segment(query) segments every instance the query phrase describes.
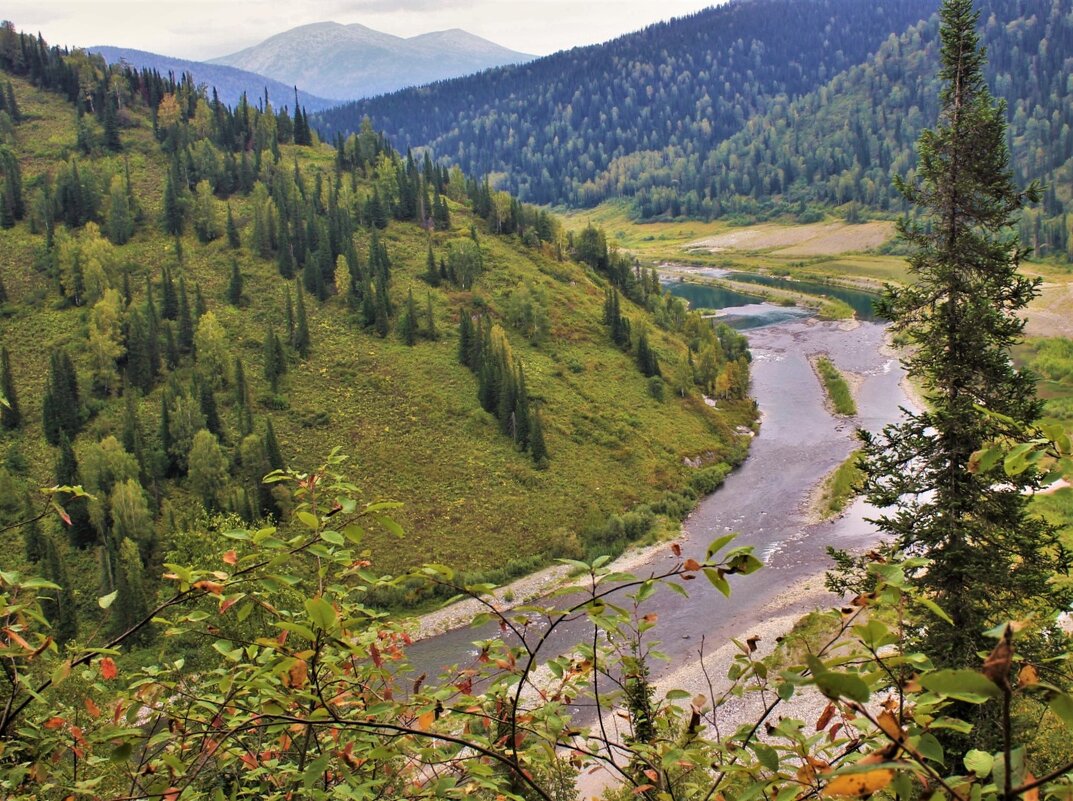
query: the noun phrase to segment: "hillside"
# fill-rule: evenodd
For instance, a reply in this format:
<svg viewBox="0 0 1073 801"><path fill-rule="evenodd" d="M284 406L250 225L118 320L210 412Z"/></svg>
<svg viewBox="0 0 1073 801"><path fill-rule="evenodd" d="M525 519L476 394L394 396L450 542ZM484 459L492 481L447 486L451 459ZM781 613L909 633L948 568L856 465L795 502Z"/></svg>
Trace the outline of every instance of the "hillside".
<svg viewBox="0 0 1073 801"><path fill-rule="evenodd" d="M683 147L618 160L591 186L594 198L620 193L634 196L634 208L641 217L680 213L699 216L762 215L797 210L809 202L836 205L855 203L883 211L903 211L905 202L893 187L894 176L908 176L916 165L915 143L922 129L934 123L938 107L938 22L935 17L898 37L891 37L870 62L853 68L796 102L776 104L768 113L749 120L742 131L710 151L692 152ZM1068 76L1073 59L1073 2L1069 0L1025 0L993 2L980 2L982 38L988 52L987 80L996 96L1007 102L1012 162L1019 183L1040 179L1046 187L1041 208L1024 216L1025 244L1071 257L1068 214L1073 208L1073 100Z"/></svg>
<svg viewBox="0 0 1073 801"><path fill-rule="evenodd" d="M493 174L502 187L533 203L590 204L600 199L586 188L618 159L639 153L679 147L687 153L704 153L777 104L812 91L846 69L865 61L892 33L899 33L935 11L931 0L894 0L877 5L853 0L742 0L655 25L604 44L558 53L533 62L346 105L317 116L314 124L326 139L356 129L367 115L402 148L426 146L475 175Z"/></svg>
<svg viewBox="0 0 1073 801"><path fill-rule="evenodd" d="M230 106L236 105L244 92L252 102L264 96L266 92L275 105L294 105L294 84L285 84L268 77L233 67L186 60L134 49L105 46L88 47L89 52L100 54L110 64L126 63L137 69L150 69L165 75L173 72L177 77L190 72L196 84L205 84L210 90L216 89L221 101ZM335 102L307 93L299 86L298 101L304 108L314 111L330 108Z"/></svg>
<svg viewBox="0 0 1073 801"><path fill-rule="evenodd" d="M332 21L305 25L275 35L252 47L212 60L211 64L227 65L271 77L289 85L297 85L317 95L342 101L374 96L413 86L474 73L493 67L530 61L533 56L513 51L459 29L434 32L406 38L380 32L359 24L343 25Z"/></svg>
<svg viewBox="0 0 1073 801"><path fill-rule="evenodd" d="M132 570L150 597L171 549L200 554L229 520L286 515L291 501L257 484L273 465L312 466L339 445L366 497L398 499L405 540L370 534L366 543L379 569L393 571L434 559L497 580L557 556L613 551L685 514L697 492L712 489L749 441L734 430L754 420L741 341L691 317L649 277L610 253L595 230L567 239L555 219L447 170L408 163L368 129L336 149L281 141L279 116L219 109L215 118L190 87L139 73L104 72L102 62L79 62L83 76L92 68L104 98L120 96L122 108L79 117L65 98L7 74L19 121L5 129L2 167L5 198L21 180L21 206L0 231L5 387L20 411L0 436L6 521L24 515L23 493L45 485L83 483L97 498L85 508L73 501L74 527L44 532L64 557L84 620L95 618L94 600ZM64 57L54 50L25 70L65 86ZM715 410L698 397L718 380L723 399ZM140 97L159 98L157 137ZM460 328L468 330L467 367L460 364ZM687 331L697 368L689 370L683 333ZM604 324L614 283L614 325ZM227 143L250 143L236 158Z"/></svg>

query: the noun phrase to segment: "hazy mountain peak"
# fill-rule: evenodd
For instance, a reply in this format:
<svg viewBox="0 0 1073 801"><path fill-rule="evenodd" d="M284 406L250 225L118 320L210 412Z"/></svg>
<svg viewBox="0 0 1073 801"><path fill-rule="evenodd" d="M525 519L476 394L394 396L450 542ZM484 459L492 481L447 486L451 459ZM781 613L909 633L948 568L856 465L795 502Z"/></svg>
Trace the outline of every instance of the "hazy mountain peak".
<svg viewBox="0 0 1073 801"><path fill-rule="evenodd" d="M360 23L344 24L326 21L303 25L271 36L258 44L210 61L262 74L286 84L296 84L317 95L344 100L377 95L409 86L424 84L481 71L490 67L529 61L533 56L514 51L458 28L417 35L406 38L374 30Z"/></svg>

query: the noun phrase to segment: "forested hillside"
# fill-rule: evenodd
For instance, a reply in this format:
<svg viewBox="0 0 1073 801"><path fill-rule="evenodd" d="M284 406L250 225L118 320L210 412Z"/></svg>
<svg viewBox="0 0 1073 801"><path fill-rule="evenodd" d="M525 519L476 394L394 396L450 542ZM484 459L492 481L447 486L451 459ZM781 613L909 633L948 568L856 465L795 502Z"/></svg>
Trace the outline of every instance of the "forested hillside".
<svg viewBox="0 0 1073 801"><path fill-rule="evenodd" d="M618 158L672 147L688 154L703 154L776 104L808 93L848 68L864 61L891 33L899 33L935 11L931 0L887 0L881 3L863 3L858 0L746 0L663 23L600 45L570 50L520 66L508 67L342 106L314 117L314 124L326 139L358 130L365 115L402 147L425 146L474 175L492 174L521 199L539 203L590 204L601 197L590 187Z"/></svg>
<svg viewBox="0 0 1073 801"><path fill-rule="evenodd" d="M304 119L242 102L233 110L152 71L118 70L82 53L70 55L7 27L0 30L0 185L4 214L0 224L0 381L10 404L0 420L2 520L8 522L34 515L38 487L81 484L93 498L69 501L70 525L47 522L25 528L25 554L10 547L5 570L31 562L68 591L49 610L63 640L98 617L97 596L118 592L110 625L121 628L142 613L157 591L162 563L220 551L219 533L242 523L290 519L291 495L260 482L272 468L316 465L335 445L346 451L367 498L405 501L396 515L409 534L401 543L369 533L369 559L388 572L431 559L500 578L556 556L606 552L684 515L698 493L712 489L744 453L747 438L734 430L753 421L742 338L686 314L681 302L662 294L655 277L612 251L596 229L565 238L557 219L453 171L401 155L369 127L332 147L316 144ZM396 604L419 600L400 591L379 601ZM717 410L698 397L701 391L721 397Z"/></svg>
<svg viewBox="0 0 1073 801"><path fill-rule="evenodd" d="M899 37L891 37L871 62L855 67L795 103L776 103L768 113L749 121L742 132L708 152L690 152L681 147L618 161L592 186L592 199L632 194L640 216L759 214L798 209L802 203L844 204L852 202L883 210L903 211L905 202L893 186L894 176L911 177L916 164L916 141L922 129L933 123L938 109L938 21L934 18ZM1024 215L1025 241L1044 252L1073 256L1069 211L1073 210L1073 82L1073 2L1066 0L984 0L981 4L982 38L988 53L987 79L996 96L1007 101L1012 162L1019 184L1040 178L1046 186L1041 207Z"/></svg>

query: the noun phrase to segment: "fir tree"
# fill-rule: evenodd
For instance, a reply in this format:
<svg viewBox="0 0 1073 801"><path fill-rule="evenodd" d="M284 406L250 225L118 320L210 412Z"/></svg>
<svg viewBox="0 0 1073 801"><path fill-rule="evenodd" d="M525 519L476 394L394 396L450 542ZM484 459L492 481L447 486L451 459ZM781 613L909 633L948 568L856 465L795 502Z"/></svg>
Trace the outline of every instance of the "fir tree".
<svg viewBox="0 0 1073 801"><path fill-rule="evenodd" d="M150 331L141 312L136 308L130 311L127 328L125 377L128 386L137 388L143 393L148 393L152 387L154 376L152 361L150 341Z"/></svg>
<svg viewBox="0 0 1073 801"><path fill-rule="evenodd" d="M279 337L270 326L266 331L263 347L263 373L274 394L279 391L279 380L286 368L285 355Z"/></svg>
<svg viewBox="0 0 1073 801"><path fill-rule="evenodd" d="M113 590L117 591L117 597L110 608L111 614L110 629L113 634L125 632L144 619L149 613L148 599L144 583L144 571L138 547L130 538L124 538L115 550ZM132 637L130 641L143 643L150 637L151 627L143 627L140 632Z"/></svg>
<svg viewBox="0 0 1073 801"><path fill-rule="evenodd" d="M163 205L163 228L166 233L179 237L183 232L184 202L183 191L180 187L176 164L173 161L173 165L166 175Z"/></svg>
<svg viewBox="0 0 1073 801"><path fill-rule="evenodd" d="M66 528L69 541L75 547L84 548L97 542L97 534L90 520L87 504L85 498L71 498L65 504L65 510L71 520L71 525ZM80 484L80 474L78 461L69 437L64 432L59 443L60 454L55 467L56 486L75 486Z"/></svg>
<svg viewBox="0 0 1073 801"><path fill-rule="evenodd" d="M179 301L170 267L165 263L162 272L162 297L161 314L164 320L174 320L178 317L179 311Z"/></svg>
<svg viewBox="0 0 1073 801"><path fill-rule="evenodd" d="M231 304L236 307L240 306L242 300L243 282L237 259L232 258L231 265L231 273L228 288L228 299Z"/></svg>
<svg viewBox="0 0 1073 801"><path fill-rule="evenodd" d="M548 454L544 440L542 419L538 409L533 409L530 418L529 448L533 460L538 468L542 469L546 468L548 461Z"/></svg>
<svg viewBox="0 0 1073 801"><path fill-rule="evenodd" d="M423 278L429 285L434 287L439 286L441 282L439 270L432 249L430 240L427 251L426 270Z"/></svg>
<svg viewBox="0 0 1073 801"><path fill-rule="evenodd" d="M222 429L215 399L214 393L208 381L199 381L199 403L202 415L205 421L205 428L210 432L218 437L222 436Z"/></svg>
<svg viewBox="0 0 1073 801"><path fill-rule="evenodd" d="M7 348L3 346L0 350L0 392L7 405L0 405L0 425L9 430L17 429L21 423L21 416L18 399L10 363L10 357Z"/></svg>
<svg viewBox="0 0 1073 801"><path fill-rule="evenodd" d="M286 467L274 429L271 418L267 419L266 430L264 438L264 445L265 455L269 465L272 470L281 470Z"/></svg>
<svg viewBox="0 0 1073 801"><path fill-rule="evenodd" d="M978 668L978 652L992 647L983 630L1020 617L1029 609L1070 607L1068 584L1052 578L1067 568L1054 528L1029 513L1028 503L1040 480L1033 470L1008 476L1001 460L992 467L974 463L972 454L989 442L1017 436L1041 414L1033 377L1014 368L1009 350L1021 337L1025 321L1019 314L1038 293L1038 282L1017 272L1022 253L1009 229L1026 199L1035 199L1035 187L1024 193L1015 186L1008 161L1005 106L994 102L981 74L986 59L979 45L972 0L945 0L941 10L941 109L938 127L921 134L916 181L898 187L922 215L899 222L900 233L911 249L912 286L889 288L878 310L914 345L906 368L921 380L929 408L874 436L865 434L866 492L873 506L895 509L877 522L903 550L930 558L930 565L915 572L914 581L952 618L952 627L927 614L920 630L922 650L939 666Z"/></svg>
<svg viewBox="0 0 1073 801"><path fill-rule="evenodd" d="M65 351L54 351L50 359L50 370L43 399L43 426L46 439L51 445L59 445L63 434L73 438L81 429L81 403L78 389L77 376L73 363Z"/></svg>

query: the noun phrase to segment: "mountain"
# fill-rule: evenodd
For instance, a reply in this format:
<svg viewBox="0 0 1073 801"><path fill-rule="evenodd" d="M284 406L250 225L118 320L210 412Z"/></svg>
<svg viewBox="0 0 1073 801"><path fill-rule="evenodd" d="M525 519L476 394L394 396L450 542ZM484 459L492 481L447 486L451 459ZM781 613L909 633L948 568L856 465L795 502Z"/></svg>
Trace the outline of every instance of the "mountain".
<svg viewBox="0 0 1073 801"><path fill-rule="evenodd" d="M271 101L275 107L294 106L294 84L286 84L259 74L224 65L185 60L134 49L105 46L87 47L89 52L100 54L110 64L126 63L137 69L147 68L165 75L173 73L178 77L185 73L191 74L196 84L203 84L216 89L222 102L232 106L236 105L244 92L252 103L263 97L267 89ZM299 88L298 101L308 112L330 108L335 102L307 93Z"/></svg>
<svg viewBox="0 0 1073 801"><path fill-rule="evenodd" d="M938 19L934 17L885 42L874 58L834 78L814 92L749 120L742 131L709 151L688 151L682 145L614 162L596 182L598 198L621 192L634 195L637 212L644 217L677 213L717 216L728 214L768 216L814 204L833 206L851 203L882 211L902 212L906 202L893 186L894 178L910 176L916 165L916 141L923 128L933 126L939 109L937 71L939 60ZM1056 253L1073 258L1073 83L1068 78L1073 57L1073 0L984 0L978 4L981 14L981 37L989 55L985 75L995 95L1007 103L1012 167L1020 185L1039 179L1043 185L1042 204L1022 214L1022 242L1045 255Z"/></svg>
<svg viewBox="0 0 1073 801"><path fill-rule="evenodd" d="M441 31L405 38L376 31L363 25L323 22L301 26L271 37L257 45L214 60L209 63L228 65L272 77L286 84L296 84L320 96L344 100L374 96L404 88L477 72L492 67L529 61L533 56L513 51L459 29Z"/></svg>
<svg viewBox="0 0 1073 801"><path fill-rule="evenodd" d="M589 188L618 158L676 146L689 153L705 153L736 132L751 118L820 87L840 72L865 61L893 33L899 33L934 12L934 0L888 0L880 4L851 0L743 0L656 25L602 44L558 53L539 60L344 105L316 116L315 124L325 137L356 130L366 115L401 148L424 146L457 162L469 174L503 174L502 185L525 200L542 203L588 204L600 199Z"/></svg>
<svg viewBox="0 0 1073 801"><path fill-rule="evenodd" d="M557 557L604 553L677 521L744 456L755 411L745 394L749 380L742 337L696 319L593 229L568 238L557 218L446 168L407 159L369 128L339 146L294 143L311 139L301 120L266 116L255 106L210 108L190 84L46 47L35 38L10 36L0 46L0 383L20 411L0 427L0 526L21 514L24 493L42 486L83 484L95 495L90 507L74 502L72 527L39 529L58 542L88 631L100 614L95 598L115 588L115 570L134 571L152 598L166 562L177 552L209 558L238 517L251 523L270 513L288 531L295 500L259 482L269 468L285 463L309 470L340 445L366 498L405 501L395 515L408 534L404 542L371 528L362 543L379 569L397 572L430 559L497 581ZM421 599L402 586L376 601L396 606ZM719 384L718 409L700 398ZM16 548L10 569L31 569ZM81 115L74 108L88 95L95 103ZM135 603L121 593L115 609Z"/></svg>

